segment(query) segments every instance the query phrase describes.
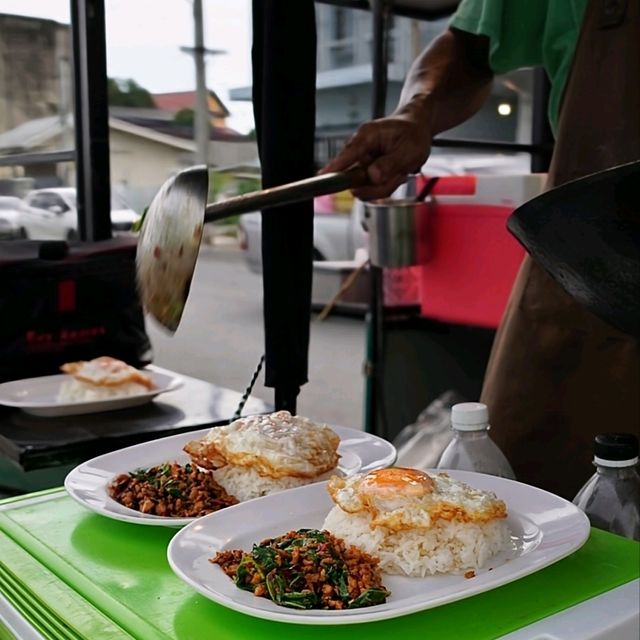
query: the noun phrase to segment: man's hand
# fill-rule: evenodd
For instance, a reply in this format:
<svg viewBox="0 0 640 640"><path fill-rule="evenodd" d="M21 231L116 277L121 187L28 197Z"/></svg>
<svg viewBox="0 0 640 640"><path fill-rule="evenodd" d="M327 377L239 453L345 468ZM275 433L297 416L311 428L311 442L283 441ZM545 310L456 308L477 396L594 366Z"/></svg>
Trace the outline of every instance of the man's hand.
<svg viewBox="0 0 640 640"><path fill-rule="evenodd" d="M370 200L387 197L401 184L406 180L408 174L419 171L429 155L431 147L431 133L428 119L423 112L419 114L408 109L390 116L363 124L345 146L338 156L322 169L321 173L345 170L356 162L366 167L371 185L352 190L353 194L361 200Z"/></svg>
<svg viewBox="0 0 640 640"><path fill-rule="evenodd" d="M372 185L352 190L355 196L364 200L386 197L405 181L408 174L419 171L429 156L433 136L461 124L478 111L490 93L494 74L489 63L489 38L453 29L447 29L431 43L413 63L403 87L398 108L392 115L363 125L336 158L323 168L322 173L345 170L357 161L366 168Z"/></svg>

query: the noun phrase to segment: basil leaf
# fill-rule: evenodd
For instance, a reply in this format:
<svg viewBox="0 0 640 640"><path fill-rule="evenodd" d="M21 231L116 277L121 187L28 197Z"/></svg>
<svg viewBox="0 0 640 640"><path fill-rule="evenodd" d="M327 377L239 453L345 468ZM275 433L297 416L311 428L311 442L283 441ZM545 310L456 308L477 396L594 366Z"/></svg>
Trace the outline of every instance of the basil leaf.
<svg viewBox="0 0 640 640"><path fill-rule="evenodd" d="M250 556L245 555L240 562L235 574L234 581L237 587L244 590L249 591L253 593L254 589L254 585L251 584L251 575L247 567L251 560Z"/></svg>
<svg viewBox="0 0 640 640"><path fill-rule="evenodd" d="M266 585L269 595L274 602L281 604L283 596L285 595L286 588L286 584L283 577L274 570L269 573L266 578Z"/></svg>
<svg viewBox="0 0 640 640"><path fill-rule="evenodd" d="M254 546L251 554L255 564L260 567L263 573L266 574L277 567L276 560L276 551L272 547Z"/></svg>
<svg viewBox="0 0 640 640"><path fill-rule="evenodd" d="M291 592L284 594L281 598L280 604L291 608L304 609L311 609L317 606L318 602L318 598L314 592L310 591L306 592Z"/></svg>
<svg viewBox="0 0 640 640"><path fill-rule="evenodd" d="M348 585L348 573L344 565L336 561L334 564L330 565L325 569L328 579L332 582L335 589L340 598L347 601L350 597Z"/></svg>
<svg viewBox="0 0 640 640"><path fill-rule="evenodd" d="M366 590L348 604L348 608L350 609L375 605L384 603L389 593L386 589L379 587L381 588L370 588Z"/></svg>
<svg viewBox="0 0 640 640"><path fill-rule="evenodd" d="M132 232L138 232L141 230L143 223L148 211L149 207L146 207L143 212L141 216L132 226Z"/></svg>

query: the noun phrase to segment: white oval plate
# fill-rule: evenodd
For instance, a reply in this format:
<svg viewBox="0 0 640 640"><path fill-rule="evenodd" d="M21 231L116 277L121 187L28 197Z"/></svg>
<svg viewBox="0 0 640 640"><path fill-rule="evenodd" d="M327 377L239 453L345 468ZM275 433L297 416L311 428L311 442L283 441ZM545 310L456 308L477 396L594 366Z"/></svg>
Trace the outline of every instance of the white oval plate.
<svg viewBox="0 0 640 640"><path fill-rule="evenodd" d="M147 468L171 461L184 464L190 461L189 456L181 450L187 442L204 437L210 430L209 428L159 439L125 448L96 457L79 465L66 476L64 486L70 496L84 506L102 515L123 521L146 525L178 527L191 523L199 518L185 518L167 517L145 514L123 506L108 495L107 486L116 475L133 471L139 468ZM396 460L396 450L390 443L374 435L350 428L331 426L340 438L338 452L341 456L338 469L344 476L391 466Z"/></svg>
<svg viewBox="0 0 640 640"><path fill-rule="evenodd" d="M0 384L0 404L18 408L27 413L38 416L47 417L66 416L111 411L145 404L152 401L156 396L162 393L175 390L182 386L183 382L182 378L144 369L142 370L150 376L157 387L147 392L129 396L116 397L99 400L60 403L57 399L62 384L70 378L67 374L60 374L12 381Z"/></svg>
<svg viewBox="0 0 640 640"><path fill-rule="evenodd" d="M509 514L507 521L512 533L513 549L494 557L469 580L458 574L414 578L383 575L383 584L392 592L385 604L360 609L337 611L310 610L300 611L278 606L268 599L257 597L236 587L220 568L208 561L219 551L229 549L250 550L253 544L300 528L321 528L325 517L333 505L324 483L314 484L246 502L206 516L184 528L172 538L167 553L169 562L176 575L204 596L226 607L260 618L300 624L341 624L360 623L396 617L431 608L468 597L503 585L539 570L565 557L581 547L588 538L590 529L589 522L584 513L568 501L535 487L493 476L461 471L449 471L450 475L480 489L493 491L507 503Z"/></svg>

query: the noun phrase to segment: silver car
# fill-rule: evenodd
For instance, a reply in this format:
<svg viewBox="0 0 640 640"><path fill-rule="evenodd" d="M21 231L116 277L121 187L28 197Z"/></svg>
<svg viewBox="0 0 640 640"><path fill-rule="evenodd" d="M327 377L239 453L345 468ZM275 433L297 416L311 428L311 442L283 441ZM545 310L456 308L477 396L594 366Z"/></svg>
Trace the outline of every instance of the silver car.
<svg viewBox="0 0 640 640"><path fill-rule="evenodd" d="M367 246L367 237L362 225L364 204L354 199L350 213L327 212L328 208L321 206L318 197L315 202L313 250L314 261L353 261L357 250ZM452 154L433 154L422 168L422 174L433 176L462 175L491 175L508 173L525 174L529 172L530 159L528 154L499 155L493 154ZM250 270L258 273L262 272L261 241L261 214L257 212L243 215L240 222L240 243L245 252L246 261ZM396 197L405 197L407 185L402 185L396 193Z"/></svg>
<svg viewBox="0 0 640 640"><path fill-rule="evenodd" d="M23 225L29 238L38 239L73 240L78 238L78 219L75 188L69 187L36 189L26 196L25 201L27 206L23 219ZM112 204L111 215L112 229L114 233L130 231L134 223L139 219L139 215L131 209L114 193L111 198Z"/></svg>
<svg viewBox="0 0 640 640"><path fill-rule="evenodd" d="M0 238L5 240L10 239L26 238L27 234L23 224L23 220L27 206L20 198L11 196L0 196Z"/></svg>
<svg viewBox="0 0 640 640"><path fill-rule="evenodd" d="M313 257L314 261L346 261L353 260L356 250L365 245L365 235L359 222L353 214L347 213L320 213L316 212L314 216ZM262 273L261 226L261 216L259 212L242 215L240 222L240 244L245 253L246 262L250 270L257 273Z"/></svg>

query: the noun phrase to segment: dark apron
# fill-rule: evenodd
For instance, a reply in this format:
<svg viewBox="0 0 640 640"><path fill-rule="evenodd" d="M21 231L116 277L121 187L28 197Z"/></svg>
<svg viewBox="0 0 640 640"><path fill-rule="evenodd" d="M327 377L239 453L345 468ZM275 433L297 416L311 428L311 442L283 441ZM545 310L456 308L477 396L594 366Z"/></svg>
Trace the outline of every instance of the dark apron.
<svg viewBox="0 0 640 640"><path fill-rule="evenodd" d="M527 256L522 266L496 338L486 374L482 399L490 408L492 436L510 461L520 481L541 487L571 500L592 472L592 445L595 434L616 431L637 433L640 426L640 353L638 340L619 332L578 305ZM591 0L586 10L560 112L557 140L549 175L549 187L626 162L640 159L640 0Z"/></svg>

